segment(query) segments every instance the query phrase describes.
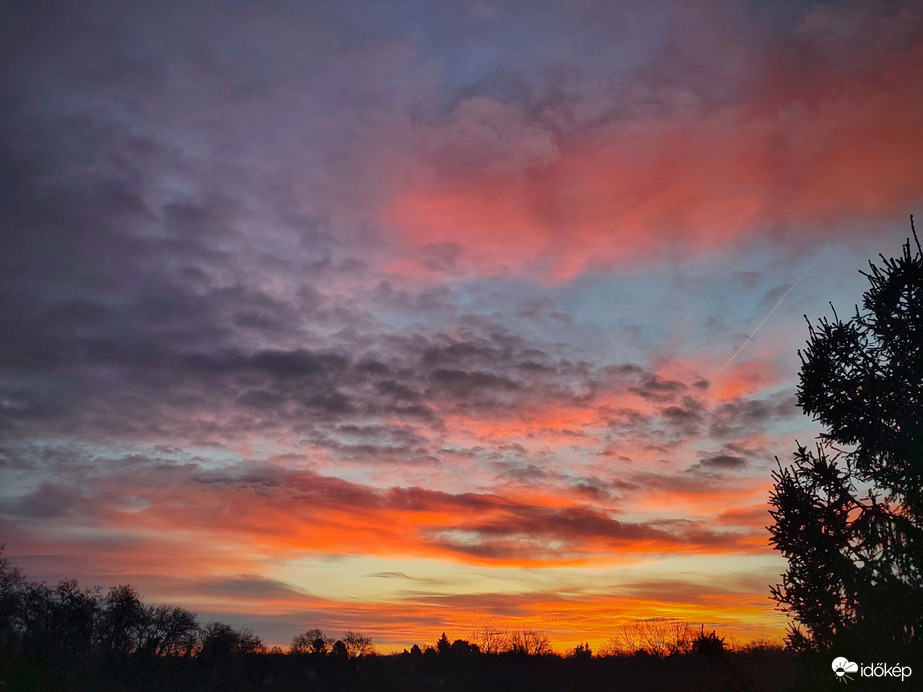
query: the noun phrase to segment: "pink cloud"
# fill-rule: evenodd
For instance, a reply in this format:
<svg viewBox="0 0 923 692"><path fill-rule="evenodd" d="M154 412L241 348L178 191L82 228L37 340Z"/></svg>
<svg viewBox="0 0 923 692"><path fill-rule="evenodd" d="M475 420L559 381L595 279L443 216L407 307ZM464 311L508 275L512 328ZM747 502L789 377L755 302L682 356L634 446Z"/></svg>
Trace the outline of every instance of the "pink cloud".
<svg viewBox="0 0 923 692"><path fill-rule="evenodd" d="M745 98L730 103L700 99L682 107L676 101L659 110L643 107L643 100L602 121L563 129L550 123L544 113L530 114L516 106L481 97L461 103L441 127L430 127L420 139L421 157L409 186L387 206L385 217L409 253L431 243L459 246L459 265L474 273L551 272L561 280L590 267L648 260L670 254L706 252L772 228L802 229L806 223L830 234L839 220L874 217L918 202L923 171L923 126L918 116L923 104L923 42L904 38L867 57L849 53L854 41L879 40L890 25L870 28L855 22L846 26L820 19L814 25L841 27L826 33L806 22L802 46L780 45L747 76L738 75ZM408 272L406 258L390 268Z"/></svg>

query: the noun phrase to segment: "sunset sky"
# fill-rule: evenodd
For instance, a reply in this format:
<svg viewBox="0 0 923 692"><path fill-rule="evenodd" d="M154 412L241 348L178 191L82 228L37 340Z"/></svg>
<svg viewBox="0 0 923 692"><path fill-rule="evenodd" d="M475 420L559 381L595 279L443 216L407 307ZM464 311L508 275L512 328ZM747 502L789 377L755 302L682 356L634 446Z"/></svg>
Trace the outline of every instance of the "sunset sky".
<svg viewBox="0 0 923 692"><path fill-rule="evenodd" d="M307 628L362 631L384 651L468 636L477 627L544 629L559 652L587 640L597 649L623 617L678 617L739 639L782 634L786 621L768 596L786 564L769 546L767 503L775 461L821 432L794 404L806 315L850 314L862 295L868 258L897 253L923 200L923 2L534 1L30 2L0 6L0 544L35 581L77 577L85 586L132 583L149 603L167 602L256 631L267 643L284 645Z"/></svg>

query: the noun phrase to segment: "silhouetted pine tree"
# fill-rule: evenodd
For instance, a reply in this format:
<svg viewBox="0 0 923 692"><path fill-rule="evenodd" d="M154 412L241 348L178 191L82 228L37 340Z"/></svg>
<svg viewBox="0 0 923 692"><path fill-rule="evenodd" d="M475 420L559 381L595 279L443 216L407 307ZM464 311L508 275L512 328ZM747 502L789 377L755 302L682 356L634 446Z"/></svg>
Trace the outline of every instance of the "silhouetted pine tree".
<svg viewBox="0 0 923 692"><path fill-rule="evenodd" d="M828 649L895 652L919 648L923 639L923 253L911 219L914 247L908 239L899 258L886 258L863 273L871 283L853 317L845 322L835 314L809 326L809 340L803 353L797 404L826 428L814 450L799 445L792 464L773 473L771 541L790 563L780 585L772 587L772 597L795 617L787 641L798 649Z"/></svg>

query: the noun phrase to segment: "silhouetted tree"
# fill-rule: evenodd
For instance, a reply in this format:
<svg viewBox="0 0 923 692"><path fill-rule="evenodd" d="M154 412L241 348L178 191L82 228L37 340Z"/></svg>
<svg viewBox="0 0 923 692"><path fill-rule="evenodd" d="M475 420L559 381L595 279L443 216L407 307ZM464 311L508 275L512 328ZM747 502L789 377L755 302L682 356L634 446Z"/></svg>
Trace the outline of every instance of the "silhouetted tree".
<svg viewBox="0 0 923 692"><path fill-rule="evenodd" d="M293 637L290 649L290 652L294 654L306 654L325 655L332 644L334 640L323 633L319 628L314 628Z"/></svg>
<svg viewBox="0 0 923 692"><path fill-rule="evenodd" d="M718 636L715 630L708 634L704 633L704 625L702 625L700 632L692 642L691 647L691 653L698 655L702 655L708 658L714 659L721 658L726 652L725 642L724 638Z"/></svg>
<svg viewBox="0 0 923 692"><path fill-rule="evenodd" d="M338 639L334 643L331 650L331 654L334 658L341 659L345 659L349 658L349 653L347 647L343 641Z"/></svg>
<svg viewBox="0 0 923 692"><path fill-rule="evenodd" d="M600 651L602 656L627 655L641 653L660 658L690 652L694 632L686 621L675 618L626 619L618 625L613 636L604 644Z"/></svg>
<svg viewBox="0 0 923 692"><path fill-rule="evenodd" d="M437 652L441 655L446 655L450 653L451 645L444 631L436 644L436 648Z"/></svg>
<svg viewBox="0 0 923 692"><path fill-rule="evenodd" d="M158 656L190 656L195 650L198 643L199 626L196 615L181 607L164 605L146 607L143 616L138 645L138 650L143 653Z"/></svg>
<svg viewBox="0 0 923 692"><path fill-rule="evenodd" d="M533 656L547 655L552 653L552 649L550 640L548 636L544 631L526 629L513 631L508 635L507 652L515 654L519 654Z"/></svg>
<svg viewBox="0 0 923 692"><path fill-rule="evenodd" d="M13 566L8 559L2 556L6 545L0 545L0 643L11 645L17 645L20 632L20 623L22 615L22 602L25 580L21 568Z"/></svg>
<svg viewBox="0 0 923 692"><path fill-rule="evenodd" d="M102 600L98 626L99 643L103 651L110 655L124 655L136 650L141 639L146 613L137 590L129 585L120 585L111 588Z"/></svg>
<svg viewBox="0 0 923 692"><path fill-rule="evenodd" d="M882 258L882 267L870 262L869 287L853 317L845 322L836 315L809 325L809 341L802 353L798 405L826 428L814 451L798 444L793 465L775 471L772 497L772 543L789 561L782 583L772 588L773 598L794 617L787 640L793 648L828 648L848 644L894 650L899 646L920 645L923 638L923 254L910 217L915 249L908 239L899 258Z"/></svg>
<svg viewBox="0 0 923 692"><path fill-rule="evenodd" d="M227 623L213 622L203 627L200 634L201 640L201 648L197 656L204 661L211 662L223 662L235 655L261 653L265 648L261 639L247 628L237 630Z"/></svg>
<svg viewBox="0 0 923 692"><path fill-rule="evenodd" d="M449 652L451 656L457 660L462 660L471 655L474 655L480 653L479 648L477 645L461 639L456 639L452 644Z"/></svg>
<svg viewBox="0 0 923 692"><path fill-rule="evenodd" d="M592 649L588 643L582 643L575 647L571 655L575 658L583 659L587 659L592 658Z"/></svg>
<svg viewBox="0 0 923 692"><path fill-rule="evenodd" d="M98 589L81 589L76 580L62 580L56 587L51 588L44 584L29 584L23 593L21 619L19 625L21 629L21 647L27 652L40 654L46 658L63 662L81 659L90 654L93 648L100 607L100 597Z"/></svg>
<svg viewBox="0 0 923 692"><path fill-rule="evenodd" d="M473 631L470 637L470 641L477 645L481 653L488 654L496 654L500 653L506 649L506 633L487 623Z"/></svg>
<svg viewBox="0 0 923 692"><path fill-rule="evenodd" d="M372 639L357 632L348 631L344 633L343 642L350 658L373 655L375 651Z"/></svg>

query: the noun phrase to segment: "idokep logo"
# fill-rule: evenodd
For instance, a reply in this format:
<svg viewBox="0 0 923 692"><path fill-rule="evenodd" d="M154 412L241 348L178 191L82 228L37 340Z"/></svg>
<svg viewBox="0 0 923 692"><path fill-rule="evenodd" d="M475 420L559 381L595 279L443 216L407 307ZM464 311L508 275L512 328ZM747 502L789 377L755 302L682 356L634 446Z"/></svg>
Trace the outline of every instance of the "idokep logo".
<svg viewBox="0 0 923 692"><path fill-rule="evenodd" d="M899 678L902 682L913 674L910 666L903 666L899 664L891 665L887 663L858 664L850 661L844 657L836 657L832 663L832 669L840 682L854 679L848 673L859 673L861 677L884 678Z"/></svg>
<svg viewBox="0 0 923 692"><path fill-rule="evenodd" d="M857 672L859 668L857 663L848 661L845 657L838 657L833 660L832 667L839 681L844 682L853 678L847 674Z"/></svg>

